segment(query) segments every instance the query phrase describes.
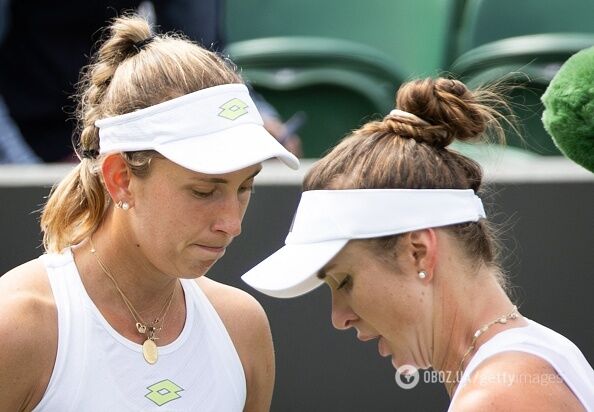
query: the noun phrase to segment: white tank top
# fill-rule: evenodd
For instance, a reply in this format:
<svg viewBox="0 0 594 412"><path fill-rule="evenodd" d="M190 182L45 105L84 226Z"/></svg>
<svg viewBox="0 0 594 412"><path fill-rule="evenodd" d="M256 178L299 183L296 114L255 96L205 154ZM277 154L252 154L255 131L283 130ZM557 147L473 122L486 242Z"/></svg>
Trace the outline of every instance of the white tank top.
<svg viewBox="0 0 594 412"><path fill-rule="evenodd" d="M576 345L560 334L532 320L526 319L530 325L523 327L509 329L497 334L481 346L471 360L461 378L459 388L455 393L450 405L453 405L457 395L462 387L468 382L471 375L481 363L490 357L504 352L513 351L525 352L540 357L552 366L588 412L594 412L594 371L591 366ZM539 383L540 376L526 376L517 378L528 379L532 382ZM541 377L546 380L549 377Z"/></svg>
<svg viewBox="0 0 594 412"><path fill-rule="evenodd" d="M69 248L61 254L47 254L40 257L47 270L57 309L58 321L58 345L56 361L46 392L34 412L45 412L168 411L234 412L243 410L246 398L246 382L241 362L227 330L212 305L194 280L181 279L186 302L187 316L183 330L175 341L159 348L159 358L156 364L150 365L143 358L141 346L123 337L110 326L89 297L82 283L71 252Z"/></svg>

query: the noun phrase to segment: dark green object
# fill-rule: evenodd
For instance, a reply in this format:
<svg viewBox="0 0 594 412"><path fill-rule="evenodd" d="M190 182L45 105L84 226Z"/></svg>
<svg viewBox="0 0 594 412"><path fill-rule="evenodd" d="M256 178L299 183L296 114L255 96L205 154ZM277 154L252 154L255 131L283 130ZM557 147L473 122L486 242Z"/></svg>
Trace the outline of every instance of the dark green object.
<svg viewBox="0 0 594 412"><path fill-rule="evenodd" d="M564 155L594 173L594 47L590 47L577 53L566 61L550 83L542 98L545 108L542 119L545 128Z"/></svg>

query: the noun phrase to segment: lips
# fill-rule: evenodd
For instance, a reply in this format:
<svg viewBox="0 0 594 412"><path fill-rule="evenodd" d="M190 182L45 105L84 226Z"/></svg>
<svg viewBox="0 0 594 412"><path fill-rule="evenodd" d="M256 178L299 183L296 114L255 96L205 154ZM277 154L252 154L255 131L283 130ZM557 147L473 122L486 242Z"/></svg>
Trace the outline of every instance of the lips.
<svg viewBox="0 0 594 412"><path fill-rule="evenodd" d="M378 336L369 335L365 335L357 334L357 339L358 339L363 342L364 342L377 338Z"/></svg>
<svg viewBox="0 0 594 412"><path fill-rule="evenodd" d="M386 357L392 354L392 353L388 345L386 340L380 335L365 335L358 333L357 335L357 339L363 342L365 342L378 338L378 351L382 357Z"/></svg>
<svg viewBox="0 0 594 412"><path fill-rule="evenodd" d="M221 245L211 245L195 244L195 246L201 250L205 258L207 255L209 259L219 260L225 253L227 245L219 246Z"/></svg>
<svg viewBox="0 0 594 412"><path fill-rule="evenodd" d="M378 342L378 350L379 354L383 357L386 357L392 354L390 349L385 340L380 335Z"/></svg>
<svg viewBox="0 0 594 412"><path fill-rule="evenodd" d="M197 246L198 246L204 249L218 253L224 251L226 248L226 246L214 246L202 245L198 244Z"/></svg>

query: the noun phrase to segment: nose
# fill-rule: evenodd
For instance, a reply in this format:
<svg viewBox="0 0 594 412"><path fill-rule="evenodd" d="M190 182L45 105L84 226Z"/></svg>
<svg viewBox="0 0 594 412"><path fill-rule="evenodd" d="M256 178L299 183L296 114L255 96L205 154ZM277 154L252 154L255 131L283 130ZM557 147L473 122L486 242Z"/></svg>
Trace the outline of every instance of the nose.
<svg viewBox="0 0 594 412"><path fill-rule="evenodd" d="M353 326L354 321L358 320L358 316L356 314L347 303L333 292L332 295L332 313L331 317L333 326L339 330L346 330Z"/></svg>
<svg viewBox="0 0 594 412"><path fill-rule="evenodd" d="M222 201L218 206L218 210L215 211L215 220L213 226L213 231L222 232L231 237L237 237L241 232L241 226L243 217L245 212L245 208L237 197L229 196Z"/></svg>

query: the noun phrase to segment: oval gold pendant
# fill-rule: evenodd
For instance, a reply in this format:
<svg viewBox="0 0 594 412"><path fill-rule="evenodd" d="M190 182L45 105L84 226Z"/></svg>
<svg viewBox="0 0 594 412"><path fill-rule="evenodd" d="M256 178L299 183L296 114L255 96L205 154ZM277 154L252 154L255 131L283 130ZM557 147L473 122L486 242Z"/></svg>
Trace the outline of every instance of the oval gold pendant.
<svg viewBox="0 0 594 412"><path fill-rule="evenodd" d="M158 359L158 349L156 344L153 340L149 339L146 339L142 346L143 351L143 355L146 361L151 365L156 363Z"/></svg>

